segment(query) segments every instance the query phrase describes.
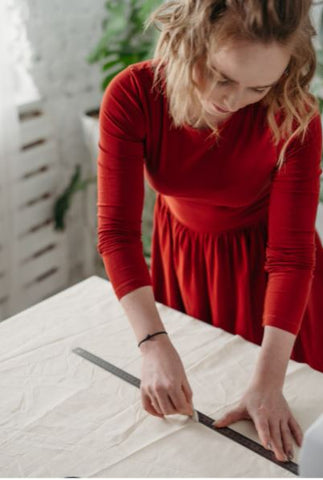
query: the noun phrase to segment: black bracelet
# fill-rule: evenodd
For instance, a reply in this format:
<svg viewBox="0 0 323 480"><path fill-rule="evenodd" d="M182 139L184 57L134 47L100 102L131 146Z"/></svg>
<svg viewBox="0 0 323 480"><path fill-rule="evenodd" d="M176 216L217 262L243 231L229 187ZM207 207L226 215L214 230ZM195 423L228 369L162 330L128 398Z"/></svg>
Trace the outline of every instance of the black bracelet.
<svg viewBox="0 0 323 480"><path fill-rule="evenodd" d="M163 333L165 334L169 334L165 331L161 331L157 332L153 334L147 334L147 336L142 340L138 343L138 347L144 342L148 340L156 335L163 334Z"/></svg>

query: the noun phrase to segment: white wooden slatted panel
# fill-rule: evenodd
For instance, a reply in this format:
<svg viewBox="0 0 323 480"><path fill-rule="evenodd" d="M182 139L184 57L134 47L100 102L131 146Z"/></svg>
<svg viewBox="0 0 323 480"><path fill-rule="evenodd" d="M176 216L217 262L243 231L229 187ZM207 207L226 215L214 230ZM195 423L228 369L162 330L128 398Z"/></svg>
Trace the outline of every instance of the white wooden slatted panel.
<svg viewBox="0 0 323 480"><path fill-rule="evenodd" d="M11 178L9 179L11 200L9 213L11 234L11 249L14 253L11 266L9 283L9 274L1 275L1 265L6 252L5 248L1 249L1 235L0 239L0 320L5 318L4 315L10 316L66 288L68 271L66 236L65 232L55 232L53 225L53 208L59 187L58 178L59 158L56 143L51 137L52 129L49 117L43 112L41 101L33 103L32 108L28 110L28 105L23 105L20 110L21 142L21 149L14 161ZM5 227L2 213L0 208L0 230ZM9 294L7 299L2 293Z"/></svg>
<svg viewBox="0 0 323 480"><path fill-rule="evenodd" d="M50 221L52 217L53 203L53 198L49 198L40 201L33 205L17 210L14 221L13 228L15 237L26 233L32 229L45 223Z"/></svg>
<svg viewBox="0 0 323 480"><path fill-rule="evenodd" d="M39 251L44 249L52 245L55 245L56 242L61 241L60 237L65 235L63 233L59 233L54 231L52 222L48 225L43 226L35 232L30 232L24 235L19 243L18 254L18 261L23 261L32 256Z"/></svg>
<svg viewBox="0 0 323 480"><path fill-rule="evenodd" d="M17 273L16 286L19 292L18 298L12 308L14 314L43 299L46 292L53 294L65 288L67 281L67 266L66 237L65 233L54 232L52 222L48 225L42 226L34 232L24 235L16 242L17 260ZM43 280L46 287L42 288Z"/></svg>
<svg viewBox="0 0 323 480"><path fill-rule="evenodd" d="M0 319L1 319L5 318L6 314L4 307L5 300L0 300Z"/></svg>
<svg viewBox="0 0 323 480"><path fill-rule="evenodd" d="M46 194L53 194L56 189L58 178L58 172L56 166L51 168L44 172L42 172L27 179L22 179L16 183L13 189L14 207L18 207L23 206L34 200L44 196Z"/></svg>
<svg viewBox="0 0 323 480"><path fill-rule="evenodd" d="M32 256L26 261L21 265L19 276L19 283L21 286L25 286L31 283L48 271L56 269L58 265L60 265L62 258L62 254L59 243L57 242L54 248L44 253L37 257Z"/></svg>
<svg viewBox="0 0 323 480"><path fill-rule="evenodd" d="M37 110L41 114L34 116L26 117L26 120L21 122L22 127L21 132L21 148L24 148L24 146L32 144L40 140L46 139L51 137L52 131L48 115L43 113L40 108Z"/></svg>
<svg viewBox="0 0 323 480"><path fill-rule="evenodd" d="M6 184L6 187L3 183L0 192L0 321L9 315L9 310L10 286L9 278L11 274L10 270L11 260L11 252L8 247L9 218L9 191ZM4 179L0 179L0 182L4 181Z"/></svg>
<svg viewBox="0 0 323 480"><path fill-rule="evenodd" d="M24 149L26 150L21 151L19 156L15 160L15 167L17 178L20 178L32 173L45 166L49 166L57 164L57 150L55 142L52 139L43 143L36 145L32 148Z"/></svg>
<svg viewBox="0 0 323 480"><path fill-rule="evenodd" d="M8 272L6 271L2 271L0 275L0 305L2 306L1 310L5 309L4 308L3 303L8 301L9 295L9 281ZM0 321L2 318L4 317L0 317Z"/></svg>
<svg viewBox="0 0 323 480"><path fill-rule="evenodd" d="M0 245L0 266L4 265L4 246L2 245ZM0 232L1 230L1 220L0 222ZM0 296L1 294L1 288L0 290ZM1 276L1 272L0 274Z"/></svg>
<svg viewBox="0 0 323 480"><path fill-rule="evenodd" d="M62 290L62 285L66 285L66 280L64 271L60 269L49 273L47 277L35 281L24 289L21 294L21 301L25 309L45 299L49 296L59 292ZM18 311L22 310L20 308Z"/></svg>

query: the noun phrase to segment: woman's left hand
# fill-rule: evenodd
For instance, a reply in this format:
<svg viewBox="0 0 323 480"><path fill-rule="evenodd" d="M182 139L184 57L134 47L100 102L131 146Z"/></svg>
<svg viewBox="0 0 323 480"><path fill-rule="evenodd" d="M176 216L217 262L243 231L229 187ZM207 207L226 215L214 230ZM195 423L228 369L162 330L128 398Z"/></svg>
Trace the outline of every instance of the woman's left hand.
<svg viewBox="0 0 323 480"><path fill-rule="evenodd" d="M249 419L253 421L262 444L266 448L274 451L277 460L282 461L292 460L293 456L293 437L298 446L301 446L303 437L301 428L293 416L283 395L281 389L252 385L246 390L237 407L230 410L221 418L213 424L218 428L224 427L243 419Z"/></svg>

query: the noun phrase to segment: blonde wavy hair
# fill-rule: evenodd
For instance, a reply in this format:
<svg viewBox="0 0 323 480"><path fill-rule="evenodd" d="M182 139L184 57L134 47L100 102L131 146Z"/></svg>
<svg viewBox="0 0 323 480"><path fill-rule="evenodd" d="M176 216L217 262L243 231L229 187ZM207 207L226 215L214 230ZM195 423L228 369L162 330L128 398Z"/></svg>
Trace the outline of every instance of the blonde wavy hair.
<svg viewBox="0 0 323 480"><path fill-rule="evenodd" d="M303 143L310 120L319 110L318 99L308 90L316 69L316 55L311 39L316 33L310 18L311 0L172 0L162 4L150 14L145 23L145 30L153 24L160 32L153 56L154 79L153 88L162 84L168 100L170 113L175 127L191 122L189 111L197 112L197 118L193 123L193 128L205 122L211 130L211 135L218 139L221 130L209 121L205 115L197 94L199 87L195 81L193 71L196 65L202 65L203 79L204 74L210 76L208 52L216 46L231 40L254 41L267 45L273 42L292 49L287 71L260 101L267 109L267 122L271 130L273 143L277 145L281 140L285 141L278 158L277 165L278 170L282 167L287 147L294 138L301 134ZM275 116L280 111L284 120L278 125Z"/></svg>

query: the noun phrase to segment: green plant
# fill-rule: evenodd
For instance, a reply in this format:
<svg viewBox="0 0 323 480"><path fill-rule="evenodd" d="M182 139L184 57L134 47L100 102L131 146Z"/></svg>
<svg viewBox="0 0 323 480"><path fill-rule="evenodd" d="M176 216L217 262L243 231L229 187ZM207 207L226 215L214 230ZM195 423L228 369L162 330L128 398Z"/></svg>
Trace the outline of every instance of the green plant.
<svg viewBox="0 0 323 480"><path fill-rule="evenodd" d="M156 35L155 30L148 29L143 33L143 25L150 12L159 5L161 4L161 0L109 0L104 4L107 11L107 16L102 23L103 34L101 39L87 58L88 63L103 62L102 69L104 76L100 89L104 90L114 76L120 71L130 64L138 62L153 56L154 45L156 40Z"/></svg>
<svg viewBox="0 0 323 480"><path fill-rule="evenodd" d="M81 165L76 165L74 174L73 175L68 186L65 189L63 193L59 196L54 205L54 218L55 230L59 230L61 231L65 229L65 216L70 206L72 197L77 191L84 190L90 182L91 183L96 182L97 177L92 177L82 180L81 179Z"/></svg>

